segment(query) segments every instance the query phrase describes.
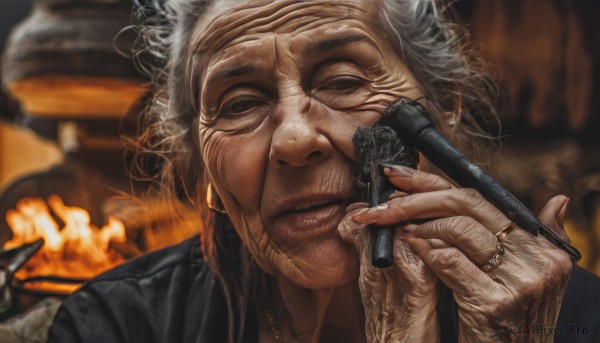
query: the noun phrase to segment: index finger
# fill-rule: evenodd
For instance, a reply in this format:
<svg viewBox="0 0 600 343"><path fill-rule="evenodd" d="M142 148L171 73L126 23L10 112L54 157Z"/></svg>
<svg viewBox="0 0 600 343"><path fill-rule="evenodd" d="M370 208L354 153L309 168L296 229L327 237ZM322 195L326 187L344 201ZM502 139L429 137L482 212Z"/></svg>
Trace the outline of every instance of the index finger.
<svg viewBox="0 0 600 343"><path fill-rule="evenodd" d="M384 164L383 167L383 171L385 175L395 187L408 192L415 193L426 192L451 189L456 187L452 183L440 176L399 165Z"/></svg>

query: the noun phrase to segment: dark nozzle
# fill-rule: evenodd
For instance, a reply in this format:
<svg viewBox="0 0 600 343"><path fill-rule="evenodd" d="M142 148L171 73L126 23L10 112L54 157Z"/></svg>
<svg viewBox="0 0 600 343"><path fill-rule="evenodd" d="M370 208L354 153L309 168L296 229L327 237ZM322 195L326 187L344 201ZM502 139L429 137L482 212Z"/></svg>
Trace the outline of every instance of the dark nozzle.
<svg viewBox="0 0 600 343"><path fill-rule="evenodd" d="M378 268L386 268L391 266L393 261L393 250L392 246L393 238L393 233L392 228L388 227L383 228L371 228L372 232L372 236L371 237L372 241L371 248L372 249L371 256L372 265Z"/></svg>
<svg viewBox="0 0 600 343"><path fill-rule="evenodd" d="M437 131L426 109L417 101L406 98L400 98L386 108L380 121L380 125L389 126L398 134L399 138L420 151L425 157L456 182L463 187L474 188L491 203L521 228L533 235L541 234L552 243L569 253L575 261L582 255L573 247L563 241L549 229L526 207L513 195L490 176L479 166L472 162L460 151L449 142L441 133Z"/></svg>
<svg viewBox="0 0 600 343"><path fill-rule="evenodd" d="M414 146L415 140L423 130L429 127L433 127L433 123L426 109L417 101L405 97L401 97L389 105L388 105L382 115L380 122L381 126L389 126L398 134L401 139L409 144Z"/></svg>
<svg viewBox="0 0 600 343"><path fill-rule="evenodd" d="M387 126L376 124L372 127L364 127L358 128L352 139L359 166L358 185L362 187L366 186L367 190L366 196L370 206L374 206L386 202L395 189L383 172L382 166L404 165L415 169L418 161L418 155L415 149L410 148L401 140L393 129ZM393 251L392 247L393 237L393 227L371 227L371 233L372 263L375 267L384 268L392 264ZM397 108L403 107L399 101L391 105ZM387 108L386 112L396 112Z"/></svg>

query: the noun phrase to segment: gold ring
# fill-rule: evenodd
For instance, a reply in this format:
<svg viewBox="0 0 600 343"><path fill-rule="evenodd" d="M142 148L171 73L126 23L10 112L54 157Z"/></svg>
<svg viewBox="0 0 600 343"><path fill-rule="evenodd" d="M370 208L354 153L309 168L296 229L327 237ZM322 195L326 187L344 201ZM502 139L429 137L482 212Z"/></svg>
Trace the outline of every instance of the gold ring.
<svg viewBox="0 0 600 343"><path fill-rule="evenodd" d="M513 222L511 222L501 230L495 234L499 241L503 240L509 234L513 231L516 226L517 225Z"/></svg>
<svg viewBox="0 0 600 343"><path fill-rule="evenodd" d="M498 241L497 244L495 253L481 268L485 273L489 272L499 265L500 264L505 252L504 246L502 245L500 241Z"/></svg>

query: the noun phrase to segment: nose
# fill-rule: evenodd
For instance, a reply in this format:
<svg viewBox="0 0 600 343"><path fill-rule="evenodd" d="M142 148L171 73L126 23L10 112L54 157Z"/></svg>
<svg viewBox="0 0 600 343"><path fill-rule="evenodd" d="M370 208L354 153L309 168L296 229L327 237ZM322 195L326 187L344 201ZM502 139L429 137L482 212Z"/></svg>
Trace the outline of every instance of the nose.
<svg viewBox="0 0 600 343"><path fill-rule="evenodd" d="M310 98L300 99L300 96L295 96L284 100L277 104L271 117L275 125L272 137L269 158L270 164L277 169L282 169L289 166L298 167L317 164L331 155L333 149L329 138L322 132L319 124L322 118L318 118L317 113L313 113L311 109Z"/></svg>

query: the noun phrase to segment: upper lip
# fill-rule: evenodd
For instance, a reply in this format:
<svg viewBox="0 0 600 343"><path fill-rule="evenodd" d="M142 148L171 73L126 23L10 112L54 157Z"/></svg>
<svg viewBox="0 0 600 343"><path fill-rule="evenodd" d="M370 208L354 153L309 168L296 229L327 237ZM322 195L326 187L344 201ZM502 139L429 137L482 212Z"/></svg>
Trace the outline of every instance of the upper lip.
<svg viewBox="0 0 600 343"><path fill-rule="evenodd" d="M277 206L276 206L268 217L273 219L280 216L297 211L310 209L319 206L330 204L347 202L351 199L340 194L326 193L321 193L319 194L311 194L295 196L284 200Z"/></svg>

